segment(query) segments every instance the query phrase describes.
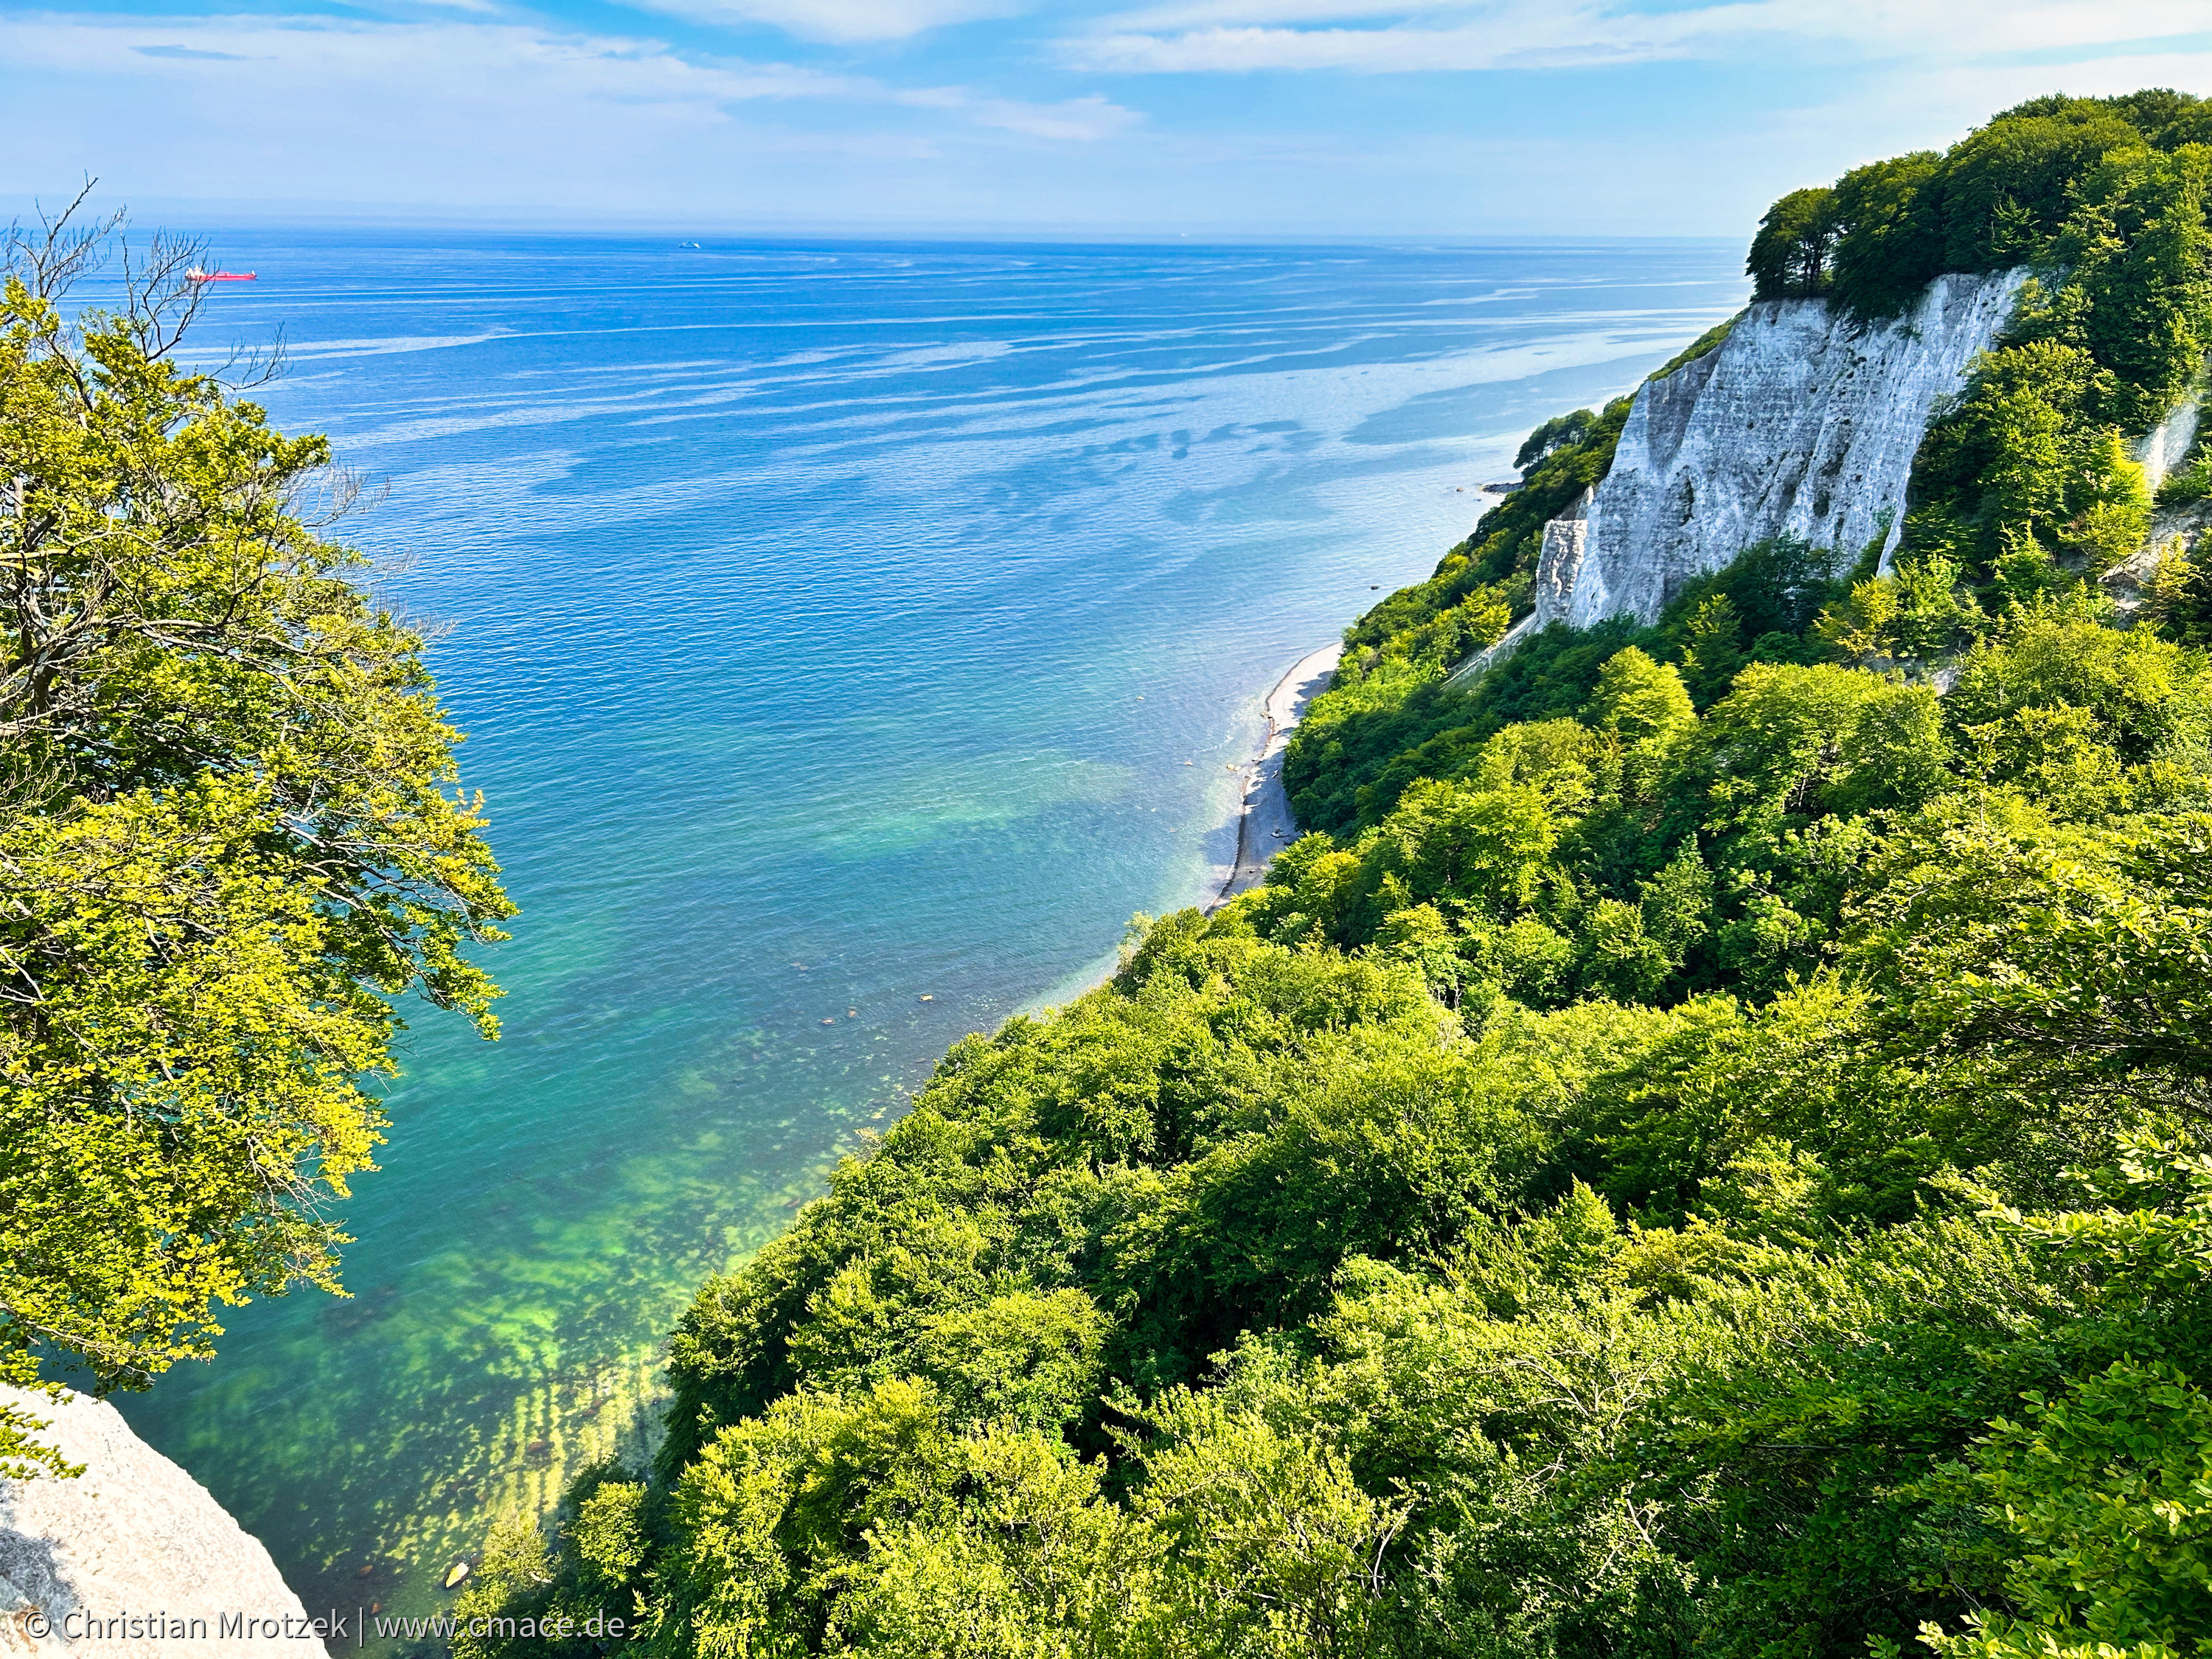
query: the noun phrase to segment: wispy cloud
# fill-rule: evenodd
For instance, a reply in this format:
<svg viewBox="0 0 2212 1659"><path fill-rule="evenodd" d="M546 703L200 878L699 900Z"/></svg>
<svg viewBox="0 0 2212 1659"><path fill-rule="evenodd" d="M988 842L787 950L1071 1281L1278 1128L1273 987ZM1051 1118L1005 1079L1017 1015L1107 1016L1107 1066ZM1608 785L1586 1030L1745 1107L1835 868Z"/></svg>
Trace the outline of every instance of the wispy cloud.
<svg viewBox="0 0 2212 1659"><path fill-rule="evenodd" d="M1370 19L1402 20L1437 14L1464 14L1476 9L1474 0L1160 0L1156 3L1113 13L1098 26L1103 30L1172 30L1240 25L1289 27L1303 23L1340 23Z"/></svg>
<svg viewBox="0 0 2212 1659"><path fill-rule="evenodd" d="M560 32L514 22L410 21L250 17L161 20L161 32L191 40L137 52L155 60L136 71L143 76L247 78L272 95L289 87L312 88L323 96L365 84L467 89L469 104L495 109L519 86L538 94L562 94L588 102L710 106L763 99L868 96L878 93L871 82L793 65L688 58L653 40ZM52 15L0 19L0 46L15 70L118 71L118 52L127 37L153 32L146 19Z"/></svg>
<svg viewBox="0 0 2212 1659"><path fill-rule="evenodd" d="M900 88L872 77L792 64L687 54L653 40L560 32L516 22L423 21L234 17L166 21L163 32L184 35L194 44L132 45L131 52L155 61L139 73L245 81L262 88L313 88L327 98L381 88L410 102L443 85L457 97L456 107L483 114L516 101L575 121L596 111L631 112L638 120L712 121L725 107L767 100L814 100L944 112L970 125L1054 141L1086 143L1127 131L1141 118L1097 94L1050 103L983 94L961 87ZM148 32L146 20L49 16L0 20L0 49L16 69L113 74L122 40Z"/></svg>
<svg viewBox="0 0 2212 1659"><path fill-rule="evenodd" d="M239 54L210 51L169 44L137 46L133 49L137 54L150 58L204 61L245 61Z"/></svg>
<svg viewBox="0 0 2212 1659"><path fill-rule="evenodd" d="M191 199L283 204L309 215L416 207L669 223L1115 227L1434 234L1560 232L1737 234L1777 195L1879 155L1949 142L1992 111L2054 87L2087 94L2158 84L2212 92L2212 0L627 0L629 27L597 0L58 0L82 10L39 13L0 0L0 91L15 120L0 181L23 198L89 170L148 211L192 213ZM1542 94L1492 97L1455 70L1536 77ZM1322 76L1402 78L1383 99L1332 90ZM653 21L650 7L751 33ZM1264 87L1230 78L1254 70L1283 77Z"/></svg>
<svg viewBox="0 0 2212 1659"><path fill-rule="evenodd" d="M1085 143L1111 137L1139 124L1141 116L1096 94L1050 105L980 96L956 88L933 88L892 94L895 101L910 106L941 109L962 113L978 125L1043 139Z"/></svg>
<svg viewBox="0 0 2212 1659"><path fill-rule="evenodd" d="M1794 40L1872 55L2048 51L2077 48L2109 52L2116 40L2153 40L2212 29L2212 6L2203 0L2135 0L2123 10L2103 0L1737 0L1663 11L1641 10L1601 0L1486 0L1486 3L1428 0L1170 0L1166 3L1111 16L1060 44L1065 59L1088 70L1149 73L1330 70L1372 73L1590 67L1713 55Z"/></svg>
<svg viewBox="0 0 2212 1659"><path fill-rule="evenodd" d="M748 23L771 26L803 39L836 43L876 42L903 40L947 25L1013 15L1026 9L1023 0L630 0L644 9L712 23Z"/></svg>

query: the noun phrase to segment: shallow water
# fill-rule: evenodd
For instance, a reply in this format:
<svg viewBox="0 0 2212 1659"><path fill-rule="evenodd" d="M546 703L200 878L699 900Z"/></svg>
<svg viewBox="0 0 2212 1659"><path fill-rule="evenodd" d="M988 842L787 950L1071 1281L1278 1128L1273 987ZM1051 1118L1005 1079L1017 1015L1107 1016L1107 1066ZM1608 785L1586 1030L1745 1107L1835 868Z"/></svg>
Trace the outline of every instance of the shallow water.
<svg viewBox="0 0 2212 1659"><path fill-rule="evenodd" d="M1233 768L1252 751L1262 695L1286 667L1462 537L1528 425L1620 391L1741 301L1739 248L1687 244L1205 249L764 244L263 232L221 237L215 252L260 279L210 295L201 349L287 335L290 372L261 396L284 427L329 430L343 462L389 480L389 498L351 527L395 605L446 627L434 659L522 916L490 961L507 992L497 1046L426 1017L389 1098L391 1143L347 1208L349 1302L307 1292L237 1312L215 1364L181 1370L124 1409L265 1542L309 1605L422 1607L495 1511L546 1505L580 1462L642 1452L661 1341L696 1284L771 1237L861 1131L893 1115L950 1040L1096 978L1129 915L1202 901L1232 851Z"/></svg>

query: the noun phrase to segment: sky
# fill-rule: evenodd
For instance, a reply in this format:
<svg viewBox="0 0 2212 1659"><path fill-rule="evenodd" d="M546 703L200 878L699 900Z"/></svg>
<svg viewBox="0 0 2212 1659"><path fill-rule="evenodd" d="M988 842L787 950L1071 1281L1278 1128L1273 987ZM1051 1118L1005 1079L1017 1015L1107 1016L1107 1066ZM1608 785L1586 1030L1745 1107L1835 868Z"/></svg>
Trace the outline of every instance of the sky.
<svg viewBox="0 0 2212 1659"><path fill-rule="evenodd" d="M2047 90L2093 94L2160 84L2212 95L2212 0L123 0L50 10L0 2L0 91L9 118L0 156L0 207L66 197L87 173L136 220L388 222L935 235L1281 237L1741 236L1774 196L1875 157L1948 143L1992 112Z"/></svg>

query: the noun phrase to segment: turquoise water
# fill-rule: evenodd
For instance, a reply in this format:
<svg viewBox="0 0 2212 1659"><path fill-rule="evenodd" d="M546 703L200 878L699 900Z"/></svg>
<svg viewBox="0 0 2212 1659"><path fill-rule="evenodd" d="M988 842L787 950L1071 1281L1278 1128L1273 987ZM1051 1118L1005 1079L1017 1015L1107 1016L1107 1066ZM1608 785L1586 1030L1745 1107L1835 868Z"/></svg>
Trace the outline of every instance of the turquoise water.
<svg viewBox="0 0 2212 1659"><path fill-rule="evenodd" d="M1420 577L1468 527L1529 424L1619 391L1741 302L1740 251L1731 244L1167 249L729 243L255 232L217 240L222 262L261 276L211 295L201 349L287 337L289 373L261 396L283 426L331 432L343 463L388 480L389 496L351 526L392 604L443 629L434 659L522 916L491 963L508 991L497 1046L428 1019L411 1035L381 1164L347 1207L349 1302L307 1293L238 1311L215 1364L178 1371L125 1412L266 1542L308 1603L417 1605L495 1511L544 1506L580 1461L642 1451L661 1340L696 1283L772 1237L862 1132L893 1115L949 1041L1097 977L1130 915L1202 901L1231 853L1232 769L1251 753L1267 687L1383 590Z"/></svg>

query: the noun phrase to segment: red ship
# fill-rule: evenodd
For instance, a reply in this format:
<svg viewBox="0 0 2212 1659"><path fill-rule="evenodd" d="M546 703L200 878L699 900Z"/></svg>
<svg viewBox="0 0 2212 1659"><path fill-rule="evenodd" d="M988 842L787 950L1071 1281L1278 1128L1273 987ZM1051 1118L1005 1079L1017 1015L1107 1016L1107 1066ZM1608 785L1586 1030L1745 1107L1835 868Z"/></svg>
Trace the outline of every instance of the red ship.
<svg viewBox="0 0 2212 1659"><path fill-rule="evenodd" d="M258 280L258 273L252 271L242 273L226 271L209 272L195 267L186 272L187 280L196 283L234 282L246 282Z"/></svg>

